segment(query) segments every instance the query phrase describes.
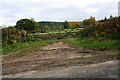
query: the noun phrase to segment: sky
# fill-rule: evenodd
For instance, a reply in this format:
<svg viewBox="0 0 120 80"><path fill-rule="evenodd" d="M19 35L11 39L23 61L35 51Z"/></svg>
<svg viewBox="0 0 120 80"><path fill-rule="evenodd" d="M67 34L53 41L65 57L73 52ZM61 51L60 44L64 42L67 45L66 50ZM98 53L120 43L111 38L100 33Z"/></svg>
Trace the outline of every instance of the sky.
<svg viewBox="0 0 120 80"><path fill-rule="evenodd" d="M40 21L66 21L64 20L73 21L80 21L89 18L91 16L92 16L96 17L97 21L99 19L104 19L104 17L109 17L110 15L117 16L118 14L118 3L120 0L0 0L0 26L8 26L12 25L11 26L15 25L18 20L26 18L31 19L29 18L34 18L37 22Z"/></svg>

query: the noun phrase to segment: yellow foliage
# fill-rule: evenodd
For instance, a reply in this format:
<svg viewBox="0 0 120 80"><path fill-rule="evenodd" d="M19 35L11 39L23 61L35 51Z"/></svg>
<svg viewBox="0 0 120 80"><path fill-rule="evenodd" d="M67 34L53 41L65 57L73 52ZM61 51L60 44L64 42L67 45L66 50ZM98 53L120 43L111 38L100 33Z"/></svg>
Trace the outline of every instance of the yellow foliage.
<svg viewBox="0 0 120 80"><path fill-rule="evenodd" d="M80 22L69 22L68 24L70 28L76 28L80 26Z"/></svg>

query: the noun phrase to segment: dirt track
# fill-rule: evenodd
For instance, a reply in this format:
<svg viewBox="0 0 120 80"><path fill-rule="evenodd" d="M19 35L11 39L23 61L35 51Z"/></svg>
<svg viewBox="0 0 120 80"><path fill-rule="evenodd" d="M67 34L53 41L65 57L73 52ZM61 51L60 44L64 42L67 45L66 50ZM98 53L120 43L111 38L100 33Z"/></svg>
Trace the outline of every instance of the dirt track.
<svg viewBox="0 0 120 80"><path fill-rule="evenodd" d="M44 77L81 77L110 77L114 78L118 76L117 71L118 69L117 65L118 61L114 59L117 58L112 54L117 54L117 51L113 50L109 50L99 51L92 50L80 48L73 48L69 46L69 45L62 42L57 42L59 43L50 44L41 48L37 48L36 50L31 50L26 52L22 52L22 54L13 54L6 56L3 57L3 77L17 77L15 78L22 77L30 77L35 78L35 77L39 78Z"/></svg>

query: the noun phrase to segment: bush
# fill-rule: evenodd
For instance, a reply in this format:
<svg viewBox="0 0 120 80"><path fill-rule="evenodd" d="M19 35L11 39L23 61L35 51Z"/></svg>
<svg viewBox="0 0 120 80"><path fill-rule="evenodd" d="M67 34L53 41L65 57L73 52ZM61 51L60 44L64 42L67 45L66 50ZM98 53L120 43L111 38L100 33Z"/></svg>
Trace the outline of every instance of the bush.
<svg viewBox="0 0 120 80"><path fill-rule="evenodd" d="M21 41L26 39L26 31L21 30L23 31L15 30L17 29L13 27L9 27L7 28L3 28L2 31L2 43L3 45L10 44L14 44L18 42L23 42Z"/></svg>
<svg viewBox="0 0 120 80"><path fill-rule="evenodd" d="M94 26L89 26L91 27L84 27L80 34L82 37L89 37L94 36L94 35L93 31L94 33L96 29Z"/></svg>
<svg viewBox="0 0 120 80"><path fill-rule="evenodd" d="M111 19L106 20L103 22L97 22L94 26L94 27L90 26L84 27L82 32L81 30L80 36L81 35L83 37L97 37L101 38L99 37L104 38L108 38L113 39L120 40L120 17L116 17Z"/></svg>

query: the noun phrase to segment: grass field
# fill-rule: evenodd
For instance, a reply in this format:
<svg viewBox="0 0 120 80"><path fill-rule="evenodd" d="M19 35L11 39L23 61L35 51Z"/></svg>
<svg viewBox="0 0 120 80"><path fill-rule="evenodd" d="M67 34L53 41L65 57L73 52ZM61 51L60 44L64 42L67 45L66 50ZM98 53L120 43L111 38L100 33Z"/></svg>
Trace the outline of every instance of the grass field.
<svg viewBox="0 0 120 80"><path fill-rule="evenodd" d="M45 33L35 33L35 35L39 35L52 34L64 34L68 32L78 32L84 28L79 28L77 29L69 29L59 30L53 31L49 31ZM31 35L32 35L32 34L31 33Z"/></svg>
<svg viewBox="0 0 120 80"><path fill-rule="evenodd" d="M37 40L33 41L29 41L20 43L13 44L9 45L11 44L3 46L2 45L2 49L3 55L7 55L8 54L17 52L22 51L26 51L32 49L34 49L38 47L45 46L45 45L57 42L57 40Z"/></svg>
<svg viewBox="0 0 120 80"><path fill-rule="evenodd" d="M3 46L2 45L2 49L3 55L4 55L16 52L30 49L34 49L34 48L43 46L48 44L57 42L59 40L52 39L50 40L41 40L29 41L20 43L12 44L7 44ZM29 34L32 35L43 35L43 36L48 34L52 34L50 35L55 34L64 34L68 32L78 32L83 28L78 28L80 29L66 29L62 30L58 31L60 30L45 32L47 33L39 33Z"/></svg>
<svg viewBox="0 0 120 80"><path fill-rule="evenodd" d="M120 46L117 42L116 40L105 40L101 41L96 39L90 40L86 38L64 38L66 39L62 39L58 40L57 39L45 40L40 40L30 41L19 43L14 44L10 45L6 45L2 47L3 55L4 55L16 52L21 51L32 49L36 49L34 48L45 46L45 45L61 41L62 42L68 43L69 44L74 47L78 48L82 47L84 48L95 49L99 50L110 49L118 49Z"/></svg>
<svg viewBox="0 0 120 80"><path fill-rule="evenodd" d="M71 38L55 39L51 38L50 40L46 39L48 40L37 40L35 39L31 41L29 41L13 44L9 44L2 46L2 51L4 56L5 55L12 53L15 53L20 51L24 51L24 50L26 51L30 49L34 49L38 47L41 47L48 44L54 43L60 41L67 43L74 47L78 48L80 47L92 49L104 50L105 49L116 49L120 48L120 45L119 45L117 40L104 40L92 39L86 38L74 37L76 38ZM70 29L66 29L59 31L55 30L57 31L52 31L44 33L36 33L30 35L44 35L42 36L49 34L53 35L56 34L64 34L68 32L78 32L83 29L81 28L77 29L72 29L74 30Z"/></svg>
<svg viewBox="0 0 120 80"><path fill-rule="evenodd" d="M117 40L103 40L101 41L97 39L94 39L90 40L86 38L70 38L68 39L64 39L63 41L70 44L75 47L82 47L92 49L96 49L100 50L105 49L116 49L120 48L120 45L119 45Z"/></svg>

